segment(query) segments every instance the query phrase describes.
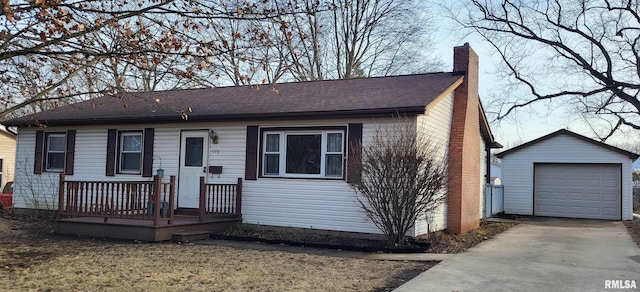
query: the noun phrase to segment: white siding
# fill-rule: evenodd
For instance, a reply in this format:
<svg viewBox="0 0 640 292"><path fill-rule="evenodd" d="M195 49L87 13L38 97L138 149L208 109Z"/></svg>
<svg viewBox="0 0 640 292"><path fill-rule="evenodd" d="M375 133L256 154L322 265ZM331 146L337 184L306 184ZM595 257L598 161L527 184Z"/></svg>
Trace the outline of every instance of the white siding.
<svg viewBox="0 0 640 292"><path fill-rule="evenodd" d="M16 144L16 138L0 129L0 158L2 161L2 169L0 169L2 176L0 180L0 191L8 181L13 181L14 173L15 158Z"/></svg>
<svg viewBox="0 0 640 292"><path fill-rule="evenodd" d="M52 209L57 206L57 197L58 175L51 173L45 173L38 175L33 175L34 165L35 139L35 130L27 129L21 129L18 133L16 151L16 163L14 181L14 207L27 208Z"/></svg>
<svg viewBox="0 0 640 292"><path fill-rule="evenodd" d="M380 233L376 226L367 219L356 204L354 192L344 180L287 179L271 178L260 178L254 181L244 181L243 190L243 213L245 222L273 225L372 233ZM181 131L214 129L220 138L218 144L209 144L208 165L224 166L221 175L207 175L207 181L211 183L233 183L239 178L244 177L246 130L247 125L257 125L269 127L345 126L349 123L364 121L343 119L291 122L248 122L226 123L171 124L155 125L154 152L153 173L161 166L165 172L165 181L172 175L178 176ZM58 173L33 174L35 143L35 129L21 129L18 141L17 156L19 160L14 197L16 207L27 208L57 209ZM152 180L141 176L119 174L109 177L105 175L106 155L107 127L76 127L76 140L74 174L66 178L76 180L104 180L114 181L137 180ZM390 121L382 119L365 121L363 128L363 142L366 143L374 128ZM121 130L131 130L154 126L146 125L136 126L110 126ZM49 127L46 131L61 131L67 128Z"/></svg>
<svg viewBox="0 0 640 292"><path fill-rule="evenodd" d="M136 180L152 180L138 175L125 175L105 176L107 128L116 128L120 130L141 130L147 127L155 127L153 172L163 166L165 182L172 175L178 176L181 131L213 129L218 135L218 144L209 144L208 165L223 166L221 175L208 174L206 180L211 183L232 183L245 175L246 126L251 125L267 127L346 126L350 123L363 123L363 144L367 144L377 127L383 127L399 121L379 118L370 120L354 119L294 121L245 122L149 125L96 127L76 127L76 139L74 175L66 177L75 180L105 180L113 181ZM357 205L354 190L343 180L259 178L255 180L243 181L243 218L245 223L371 233L382 233L363 213ZM56 209L57 203L58 173L33 174L33 166L35 142L35 129L21 129L18 141L18 166L21 176L17 179L15 194L16 207ZM426 115L417 117L419 131L440 145L443 157L447 155L453 96L449 95L443 99ZM446 228L446 204L439 209L431 226L432 231ZM420 220L413 235L426 234L426 220ZM46 131L58 131L67 129L51 127Z"/></svg>
<svg viewBox="0 0 640 292"><path fill-rule="evenodd" d="M437 155L446 160L447 159L451 125L452 124L453 104L454 98L453 92L444 97L425 114L417 117L417 130L422 137L426 137L433 145L436 145L439 151ZM431 214L433 222L429 223L426 218L422 218L416 221L413 235L416 236L428 233L430 231L434 231L446 229L447 204L444 203Z"/></svg>
<svg viewBox="0 0 640 292"><path fill-rule="evenodd" d="M533 181L534 163L622 163L622 214L623 220L632 220L632 178L630 173L632 161L626 156L566 135L560 135L506 155L502 160L502 180L504 187L504 212L510 214L533 215Z"/></svg>

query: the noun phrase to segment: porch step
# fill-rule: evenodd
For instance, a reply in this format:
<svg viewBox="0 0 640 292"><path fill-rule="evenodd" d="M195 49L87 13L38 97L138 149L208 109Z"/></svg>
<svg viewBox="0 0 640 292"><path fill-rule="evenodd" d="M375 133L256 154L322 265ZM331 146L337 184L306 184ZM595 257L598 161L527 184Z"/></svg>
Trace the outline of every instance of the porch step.
<svg viewBox="0 0 640 292"><path fill-rule="evenodd" d="M210 232L205 230L195 230L193 231L189 231L177 232L172 234L172 240L174 241L181 242L194 241L201 240L205 240L210 238Z"/></svg>

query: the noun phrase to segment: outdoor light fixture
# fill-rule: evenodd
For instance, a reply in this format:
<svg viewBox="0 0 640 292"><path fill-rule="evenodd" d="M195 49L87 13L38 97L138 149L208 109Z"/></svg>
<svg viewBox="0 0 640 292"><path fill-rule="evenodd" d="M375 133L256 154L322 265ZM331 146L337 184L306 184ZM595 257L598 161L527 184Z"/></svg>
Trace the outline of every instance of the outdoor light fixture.
<svg viewBox="0 0 640 292"><path fill-rule="evenodd" d="M164 175L164 169L162 167L162 161L161 157L158 156L154 156L154 158L158 158L160 161L160 165L156 172L156 175L160 177L161 179Z"/></svg>
<svg viewBox="0 0 640 292"><path fill-rule="evenodd" d="M218 134L212 129L211 128L209 132L209 136L211 140L211 141L213 144L217 144L218 142Z"/></svg>

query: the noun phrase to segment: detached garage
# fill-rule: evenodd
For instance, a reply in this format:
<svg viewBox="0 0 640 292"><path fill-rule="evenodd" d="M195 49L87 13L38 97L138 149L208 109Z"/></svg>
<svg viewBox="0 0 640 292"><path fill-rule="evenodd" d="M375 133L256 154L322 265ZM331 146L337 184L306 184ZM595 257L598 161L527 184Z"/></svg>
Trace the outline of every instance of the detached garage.
<svg viewBox="0 0 640 292"><path fill-rule="evenodd" d="M497 157L502 159L502 179L504 187L504 212L510 214L615 220L632 220L632 163L639 155L591 139L567 130L563 129L508 150L497 154Z"/></svg>

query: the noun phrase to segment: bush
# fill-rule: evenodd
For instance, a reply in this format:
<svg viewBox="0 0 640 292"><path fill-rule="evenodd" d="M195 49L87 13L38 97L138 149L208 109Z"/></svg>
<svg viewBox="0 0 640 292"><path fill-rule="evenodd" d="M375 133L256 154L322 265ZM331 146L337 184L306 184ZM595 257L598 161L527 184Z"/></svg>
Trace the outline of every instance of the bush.
<svg viewBox="0 0 640 292"><path fill-rule="evenodd" d="M447 168L444 157L440 156L437 146L427 137L418 136L414 123L406 119L397 125L376 129L370 142L362 147L354 147L362 153L357 153L355 157L362 156L362 162L359 168L351 168L349 172L361 170L361 181L352 184L358 204L365 214L386 236L391 243L397 246L408 244L405 234L414 226L417 219L434 210L446 200ZM352 173L355 178L359 176Z"/></svg>

